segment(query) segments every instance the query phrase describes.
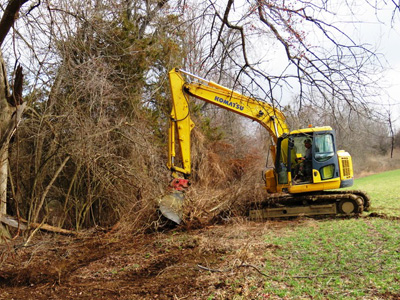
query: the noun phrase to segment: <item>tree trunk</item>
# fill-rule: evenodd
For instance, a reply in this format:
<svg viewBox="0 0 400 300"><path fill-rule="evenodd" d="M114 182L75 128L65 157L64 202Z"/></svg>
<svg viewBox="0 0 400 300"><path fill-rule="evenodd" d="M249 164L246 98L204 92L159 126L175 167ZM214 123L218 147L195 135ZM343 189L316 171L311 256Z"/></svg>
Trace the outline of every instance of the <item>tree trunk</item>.
<svg viewBox="0 0 400 300"><path fill-rule="evenodd" d="M19 11L23 4L24 4L30 0L10 0L7 5L6 9L4 11L2 18L0 22L0 46L1 46L10 29L18 17Z"/></svg>
<svg viewBox="0 0 400 300"><path fill-rule="evenodd" d="M6 198L7 190L7 186L8 164L8 151L2 151L1 150L0 157L0 218L1 220L2 215L6 215L7 211L7 196ZM5 237L10 237L10 236L6 228L1 224L0 225L0 238ZM2 149L3 150L3 147L1 147ZM8 149L8 144L7 147Z"/></svg>
<svg viewBox="0 0 400 300"><path fill-rule="evenodd" d="M10 139L14 133L22 117L22 114L25 108L26 103L22 103L22 68L18 67L16 72L13 90L14 90L13 94L11 95L7 81L6 70L3 58L0 51L0 220L2 215L5 215L7 211L7 189L8 167L8 152ZM8 237L9 235L7 228L0 223L0 244L3 237Z"/></svg>
<svg viewBox="0 0 400 300"><path fill-rule="evenodd" d="M13 91L11 95L8 83L5 64L0 50L0 219L3 214L6 214L7 208L7 188L8 166L8 151L10 139L14 133L21 119L25 106L22 99L22 84L23 82L22 67L18 66L16 70L14 78ZM27 0L9 0L0 21L0 46L2 45L8 33L18 17L19 11L23 4L29 1ZM0 244L3 239L1 238L9 235L7 230L0 222Z"/></svg>

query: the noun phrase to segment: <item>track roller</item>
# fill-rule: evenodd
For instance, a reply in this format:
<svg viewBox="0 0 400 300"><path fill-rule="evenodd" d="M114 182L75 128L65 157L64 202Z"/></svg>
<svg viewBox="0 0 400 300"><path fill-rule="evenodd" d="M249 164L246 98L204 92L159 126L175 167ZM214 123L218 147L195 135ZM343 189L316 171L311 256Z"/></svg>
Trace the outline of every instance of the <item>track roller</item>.
<svg viewBox="0 0 400 300"><path fill-rule="evenodd" d="M363 204L364 202L362 197L355 195L346 195L347 197L341 200L337 203L337 208L339 213L347 215L354 214L361 214L363 211Z"/></svg>
<svg viewBox="0 0 400 300"><path fill-rule="evenodd" d="M362 198L364 211L368 211L370 207L371 201L371 200L369 196L366 192L358 190L351 190L353 191L348 191L351 193Z"/></svg>

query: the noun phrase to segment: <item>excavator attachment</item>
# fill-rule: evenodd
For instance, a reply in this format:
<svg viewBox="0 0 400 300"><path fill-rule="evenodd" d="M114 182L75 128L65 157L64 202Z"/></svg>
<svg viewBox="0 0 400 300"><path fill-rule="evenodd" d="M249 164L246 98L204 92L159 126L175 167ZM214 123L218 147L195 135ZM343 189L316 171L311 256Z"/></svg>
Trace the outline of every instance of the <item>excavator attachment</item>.
<svg viewBox="0 0 400 300"><path fill-rule="evenodd" d="M159 209L162 215L166 218L170 220L179 225L181 223L183 216L183 206L185 197L184 196L185 189L186 189L190 186L189 180L185 179L178 178L174 178L170 183L168 188L170 193L162 197L159 201L158 206L159 204Z"/></svg>

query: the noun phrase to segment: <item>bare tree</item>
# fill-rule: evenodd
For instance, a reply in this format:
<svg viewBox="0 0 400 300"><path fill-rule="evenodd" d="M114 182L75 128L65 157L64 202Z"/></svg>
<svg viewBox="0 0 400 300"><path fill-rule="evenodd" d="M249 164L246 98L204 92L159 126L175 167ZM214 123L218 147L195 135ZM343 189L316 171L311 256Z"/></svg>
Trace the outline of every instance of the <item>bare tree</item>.
<svg viewBox="0 0 400 300"><path fill-rule="evenodd" d="M1 52L0 53L0 138L0 221L7 212L7 188L8 166L8 155L10 138L14 133L21 119L25 106L22 97L22 88L23 80L22 67L18 66L15 71L14 78L14 83L11 92L8 82L6 67ZM27 0L14 0L9 2L4 11L0 24L0 45L2 45L5 38L14 23L20 9L23 4L27 2ZM0 237L8 234L7 230L0 224Z"/></svg>
<svg viewBox="0 0 400 300"><path fill-rule="evenodd" d="M375 93L376 81L369 76L378 72L381 67L378 56L371 45L361 44L342 29L340 22L331 23L330 20L339 8L325 1L253 1L237 2L229 0L223 2L209 0L207 6L198 16L202 15L209 28L201 42L209 46L208 52L204 54L199 64L199 69L212 70L218 69L220 73L231 76L234 83L245 92L261 97L274 105L285 105L287 90L299 95L300 105L313 102L312 93L320 93L322 101L333 107L337 101L356 108L367 108L369 97ZM345 4L339 9L343 10L349 5L347 11L352 13L351 4ZM237 36L230 40L228 36ZM273 63L278 58L279 64Z"/></svg>

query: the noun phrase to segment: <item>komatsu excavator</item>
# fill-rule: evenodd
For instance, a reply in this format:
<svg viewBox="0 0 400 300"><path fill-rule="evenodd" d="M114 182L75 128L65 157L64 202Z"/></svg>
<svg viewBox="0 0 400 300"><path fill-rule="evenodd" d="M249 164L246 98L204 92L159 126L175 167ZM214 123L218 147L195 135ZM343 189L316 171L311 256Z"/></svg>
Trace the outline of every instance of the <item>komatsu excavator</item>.
<svg viewBox="0 0 400 300"><path fill-rule="evenodd" d="M336 190L342 188L353 186L353 172L352 159L349 153L343 150L337 150L334 130L330 126L318 127L312 127L290 131L286 122L283 113L269 104L244 95L180 69L175 68L169 72L169 78L173 104L170 117L169 138L169 151L167 166L172 172L173 179L170 185L172 193L162 198L159 204L160 210L165 217L179 224L182 219L183 192L188 186L191 173L191 131L194 127L189 108L190 96L210 103L258 122L267 130L272 139L270 151L275 166L265 172L265 180L268 197L257 202L249 204L249 217L256 220L304 215L311 216L319 215L354 214L360 214L370 206L370 200L367 194L361 191L347 190ZM176 165L175 159L178 146L180 150L179 165Z"/></svg>

